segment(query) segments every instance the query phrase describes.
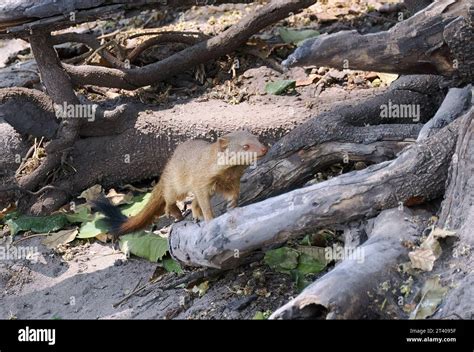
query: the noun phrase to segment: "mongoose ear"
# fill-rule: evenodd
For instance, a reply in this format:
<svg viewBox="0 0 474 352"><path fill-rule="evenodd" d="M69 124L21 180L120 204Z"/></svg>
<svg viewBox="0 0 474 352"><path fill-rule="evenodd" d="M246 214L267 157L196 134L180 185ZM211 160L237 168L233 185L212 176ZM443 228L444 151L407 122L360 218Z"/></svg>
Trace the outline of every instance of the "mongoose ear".
<svg viewBox="0 0 474 352"><path fill-rule="evenodd" d="M224 151L227 147L229 143L229 140L223 137L220 138L219 137L217 143L218 141L219 149L220 151Z"/></svg>

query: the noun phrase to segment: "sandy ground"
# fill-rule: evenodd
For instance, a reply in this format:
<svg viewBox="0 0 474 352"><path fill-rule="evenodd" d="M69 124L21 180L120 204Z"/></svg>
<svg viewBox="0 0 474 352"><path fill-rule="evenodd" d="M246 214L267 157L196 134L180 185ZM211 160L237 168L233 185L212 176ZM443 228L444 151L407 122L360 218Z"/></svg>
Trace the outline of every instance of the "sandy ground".
<svg viewBox="0 0 474 352"><path fill-rule="evenodd" d="M190 289L180 288L160 290L158 285L153 286L115 308L114 304L119 302L139 284L143 285L152 277L157 265L138 258L127 259L124 254L113 249L110 244L88 243L74 247L74 254L67 261L40 244L41 238L33 238L21 242L21 246L32 248L38 253L31 260L27 259L0 263L0 280L1 292L0 319L125 319L129 318L146 319L176 318L180 319L213 318L225 319L236 318L251 319L257 311L274 310L288 299L293 293L291 279L285 275L273 273L269 269L258 263L240 268L223 275L218 281L210 281L208 289L202 297ZM176 274L165 274L169 277Z"/></svg>

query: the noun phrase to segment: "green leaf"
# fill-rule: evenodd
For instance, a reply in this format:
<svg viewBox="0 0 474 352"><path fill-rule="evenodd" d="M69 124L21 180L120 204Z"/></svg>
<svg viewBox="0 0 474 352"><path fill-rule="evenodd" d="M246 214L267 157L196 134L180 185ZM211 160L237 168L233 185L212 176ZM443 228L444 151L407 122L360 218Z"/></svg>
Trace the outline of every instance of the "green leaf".
<svg viewBox="0 0 474 352"><path fill-rule="evenodd" d="M15 219L19 217L21 215L16 209L15 211L9 212L5 214L1 220L2 222L6 224L6 221L11 219Z"/></svg>
<svg viewBox="0 0 474 352"><path fill-rule="evenodd" d="M180 262L178 262L171 258L164 258L162 262L164 268L169 272L174 272L178 274L182 274L183 272L183 271L179 263Z"/></svg>
<svg viewBox="0 0 474 352"><path fill-rule="evenodd" d="M326 266L326 262L325 261L321 261L307 254L303 253L299 256L298 263L296 270L303 275L313 274L318 273L323 270Z"/></svg>
<svg viewBox="0 0 474 352"><path fill-rule="evenodd" d="M282 39L285 43L289 43L294 44L300 46L301 42L309 38L315 37L321 34L318 31L309 29L307 30L294 30L281 27L280 29L279 27L279 34Z"/></svg>
<svg viewBox="0 0 474 352"><path fill-rule="evenodd" d="M305 288L312 282L306 279L304 274L297 270L292 270L290 274L294 282L295 282L297 291L300 292Z"/></svg>
<svg viewBox="0 0 474 352"><path fill-rule="evenodd" d="M21 231L27 231L29 230L35 233L46 233L59 230L69 224L65 215L63 214L53 214L55 215L37 217L31 216L20 216L15 219L10 219L5 222L10 228L11 235L14 235Z"/></svg>
<svg viewBox="0 0 474 352"><path fill-rule="evenodd" d="M282 247L272 250L270 250L265 253L264 262L268 265L274 270L280 272L289 274L291 270L296 268L298 264L299 253L295 250L291 248L287 247Z"/></svg>
<svg viewBox="0 0 474 352"><path fill-rule="evenodd" d="M272 312L271 310L267 310L263 312L261 311L257 311L255 314L253 318L253 320L266 320L271 316Z"/></svg>
<svg viewBox="0 0 474 352"><path fill-rule="evenodd" d="M151 196L151 192L149 193L140 194L132 199L133 204L126 205L122 207L121 206L122 213L128 217L133 216L134 216L140 212L147 204Z"/></svg>
<svg viewBox="0 0 474 352"><path fill-rule="evenodd" d="M265 87L265 91L270 94L279 95L283 94L286 91L291 88L295 88L296 84L296 80L281 80L273 82L267 83Z"/></svg>
<svg viewBox="0 0 474 352"><path fill-rule="evenodd" d="M442 301L444 296L449 288L441 286L440 281L440 277L436 275L436 277L428 279L425 283L421 291L422 296L420 301L414 311L410 314L410 319L425 319L433 315Z"/></svg>
<svg viewBox="0 0 474 352"><path fill-rule="evenodd" d="M301 245L311 246L311 240L312 236L310 235L305 235L303 239L300 242Z"/></svg>
<svg viewBox="0 0 474 352"><path fill-rule="evenodd" d="M164 255L168 252L168 241L166 239L154 234L143 231L132 234L129 234L121 237L119 242L120 248L124 253L130 253L148 260L152 262L156 262L162 259Z"/></svg>
<svg viewBox="0 0 474 352"><path fill-rule="evenodd" d="M78 234L77 238L93 238L103 233L108 233L109 230L107 225L102 215L96 215L93 220L89 222L83 223L79 231L79 236Z"/></svg>
<svg viewBox="0 0 474 352"><path fill-rule="evenodd" d="M81 205L76 206L73 213L65 213L65 215L67 219L70 223L82 223L92 221L94 218L90 211L90 207L89 206L85 204L81 204Z"/></svg>

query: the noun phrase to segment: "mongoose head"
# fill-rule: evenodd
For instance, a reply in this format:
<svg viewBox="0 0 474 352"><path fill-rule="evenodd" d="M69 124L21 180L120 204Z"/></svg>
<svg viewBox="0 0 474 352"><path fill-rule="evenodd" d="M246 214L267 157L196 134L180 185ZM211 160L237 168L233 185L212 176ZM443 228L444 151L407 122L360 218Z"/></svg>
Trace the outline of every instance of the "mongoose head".
<svg viewBox="0 0 474 352"><path fill-rule="evenodd" d="M217 142L219 151L221 156L225 156L227 161L225 164L230 166L241 165L250 165L256 162L256 160L264 156L267 152L268 148L258 141L258 137L245 130L241 130L227 134L219 138Z"/></svg>

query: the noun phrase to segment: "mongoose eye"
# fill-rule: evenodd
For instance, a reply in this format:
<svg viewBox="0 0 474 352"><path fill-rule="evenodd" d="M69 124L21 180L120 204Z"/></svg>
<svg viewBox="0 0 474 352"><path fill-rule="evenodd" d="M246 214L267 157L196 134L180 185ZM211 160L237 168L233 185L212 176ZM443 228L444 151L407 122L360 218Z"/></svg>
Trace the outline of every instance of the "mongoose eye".
<svg viewBox="0 0 474 352"><path fill-rule="evenodd" d="M249 145L245 144L247 145L243 145L243 150L248 150L249 149Z"/></svg>

